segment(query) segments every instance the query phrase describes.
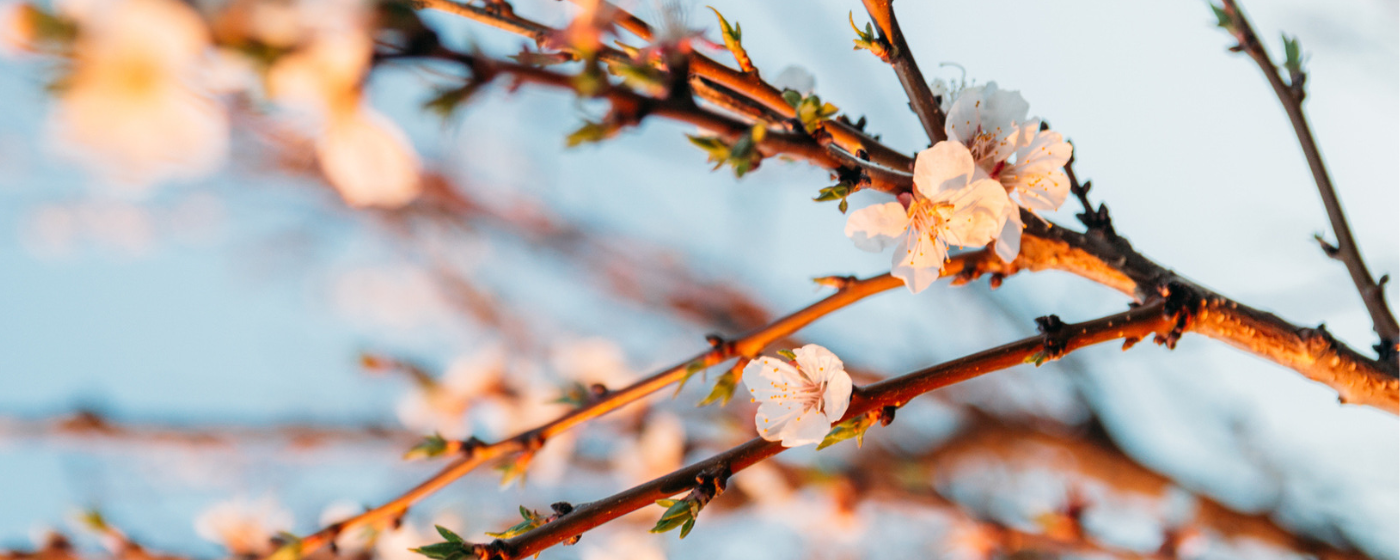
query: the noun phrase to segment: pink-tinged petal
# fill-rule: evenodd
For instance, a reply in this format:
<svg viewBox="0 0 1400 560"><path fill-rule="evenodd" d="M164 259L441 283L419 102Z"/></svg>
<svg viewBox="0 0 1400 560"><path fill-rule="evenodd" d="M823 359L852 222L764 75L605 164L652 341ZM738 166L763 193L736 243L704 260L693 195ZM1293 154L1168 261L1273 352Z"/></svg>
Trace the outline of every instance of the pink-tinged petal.
<svg viewBox="0 0 1400 560"><path fill-rule="evenodd" d="M1032 210L1039 210L1052 211L1058 209L1068 197L1070 190L1070 185L1068 177L1060 167L1047 173L1031 177L1017 183L1016 188L1022 206Z"/></svg>
<svg viewBox="0 0 1400 560"><path fill-rule="evenodd" d="M905 233L909 222L907 211L900 202L890 202L862 208L851 213L845 227L845 233L859 249L871 252L880 252L897 243L899 238Z"/></svg>
<svg viewBox="0 0 1400 560"><path fill-rule="evenodd" d="M943 239L947 244L968 247L980 247L990 242L1001 231L1008 208L1014 207L1003 186L995 180L985 179L975 182L964 189L946 195L947 201L954 205L954 212L949 218L943 233Z"/></svg>
<svg viewBox="0 0 1400 560"><path fill-rule="evenodd" d="M943 141L919 153L916 158L914 177L915 186L923 197L934 199L940 191L960 188L968 183L976 168L971 154L967 147L957 142Z"/></svg>
<svg viewBox="0 0 1400 560"><path fill-rule="evenodd" d="M395 123L367 108L334 120L325 133L317 142L316 151L323 173L349 205L357 207L373 206L391 208L401 207L417 197L421 189L419 160L408 139Z"/></svg>
<svg viewBox="0 0 1400 560"><path fill-rule="evenodd" d="M1018 209L1012 205L1007 213L1007 218L996 241L995 252L1005 262L1010 263L1019 255L1021 238L1023 228Z"/></svg>
<svg viewBox="0 0 1400 560"><path fill-rule="evenodd" d="M843 369L839 375L833 375L829 380L823 397L825 414L829 425L837 422L845 415L852 395L853 385L849 375Z"/></svg>
<svg viewBox="0 0 1400 560"><path fill-rule="evenodd" d="M782 446L787 447L795 447L820 443L830 431L831 423L827 420L827 416L814 410L810 410L802 413L785 426L781 433Z"/></svg>
<svg viewBox="0 0 1400 560"><path fill-rule="evenodd" d="M911 235L907 236L895 250L891 275L901 279L912 293L918 293L926 288L939 278L942 265L946 257L946 244L941 240L925 234L921 235L911 231Z"/></svg>
<svg viewBox="0 0 1400 560"><path fill-rule="evenodd" d="M844 367L842 362L836 355L820 345L808 344L794 350L795 360L799 367L813 383L820 383L828 380L839 372L844 374Z"/></svg>
<svg viewBox="0 0 1400 560"><path fill-rule="evenodd" d="M800 374L792 365L779 359L764 356L750 362L743 371L742 380L754 399L762 405L767 403L791 400L792 393L803 383Z"/></svg>

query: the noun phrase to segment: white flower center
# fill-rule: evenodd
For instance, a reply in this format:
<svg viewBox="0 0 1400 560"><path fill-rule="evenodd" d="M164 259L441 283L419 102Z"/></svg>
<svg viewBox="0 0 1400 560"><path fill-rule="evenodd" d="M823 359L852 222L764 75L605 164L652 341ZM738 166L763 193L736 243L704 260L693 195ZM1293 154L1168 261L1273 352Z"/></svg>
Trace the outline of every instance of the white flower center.
<svg viewBox="0 0 1400 560"><path fill-rule="evenodd" d="M946 225L953 212L954 205L947 202L934 202L916 194L908 208L908 216L912 225L920 235L926 235L932 239L936 237Z"/></svg>

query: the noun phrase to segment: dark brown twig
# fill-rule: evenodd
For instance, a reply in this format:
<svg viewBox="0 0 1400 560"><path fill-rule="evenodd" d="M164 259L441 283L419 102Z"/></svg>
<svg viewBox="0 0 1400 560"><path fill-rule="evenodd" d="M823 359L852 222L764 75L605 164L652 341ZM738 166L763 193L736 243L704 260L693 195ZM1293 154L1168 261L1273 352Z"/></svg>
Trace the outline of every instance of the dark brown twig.
<svg viewBox="0 0 1400 560"><path fill-rule="evenodd" d="M1317 186L1337 241L1335 251L1327 250L1328 255L1344 263L1373 321L1373 328L1381 339L1376 348L1382 359L1394 363L1397 359L1397 346L1400 342L1400 327L1385 301L1383 285L1386 277L1379 282L1374 281L1359 251L1303 110L1302 76L1293 77L1292 84L1286 83L1250 24L1235 0L1223 0L1225 12L1231 20L1228 29L1239 42L1237 49L1243 51L1255 61L1279 99L1294 129Z"/></svg>
<svg viewBox="0 0 1400 560"><path fill-rule="evenodd" d="M882 37L889 45L888 61L894 69L909 100L910 107L918 117L931 143L936 143L947 139L944 123L945 117L927 82L922 74L902 33L892 7L892 0L863 0L865 7L879 29Z"/></svg>

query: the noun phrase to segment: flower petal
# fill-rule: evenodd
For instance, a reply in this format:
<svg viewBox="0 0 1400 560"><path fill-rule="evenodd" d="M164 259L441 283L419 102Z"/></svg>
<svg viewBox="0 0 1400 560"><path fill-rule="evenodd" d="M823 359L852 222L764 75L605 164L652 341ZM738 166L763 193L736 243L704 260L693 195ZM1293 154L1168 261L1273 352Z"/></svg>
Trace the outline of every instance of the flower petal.
<svg viewBox="0 0 1400 560"><path fill-rule="evenodd" d="M801 408L796 403L773 401L761 404L755 415L755 426L761 438L770 441L777 441L783 439L787 432L789 424L801 414Z"/></svg>
<svg viewBox="0 0 1400 560"><path fill-rule="evenodd" d="M831 424L825 415L812 410L801 414L787 424L780 432L783 447L795 447L820 443L830 430Z"/></svg>
<svg viewBox="0 0 1400 560"><path fill-rule="evenodd" d="M946 244L936 237L911 230L895 250L891 274L896 277L902 279L911 292L917 293L926 288L939 278L942 265L946 258Z"/></svg>
<svg viewBox="0 0 1400 560"><path fill-rule="evenodd" d="M861 208L851 213L845 227L845 233L859 249L871 252L880 252L895 244L908 227L908 213L900 202L890 202Z"/></svg>
<svg viewBox="0 0 1400 560"><path fill-rule="evenodd" d="M745 366L742 377L743 383L756 401L762 404L789 400L793 388L803 380L795 367L784 361L762 355Z"/></svg>
<svg viewBox="0 0 1400 560"><path fill-rule="evenodd" d="M942 238L947 244L968 247L979 247L988 243L1002 230L1008 206L1014 208L1001 183L990 179L983 179L975 182L962 190L944 193L944 199L954 204L954 210L946 225Z"/></svg>
<svg viewBox="0 0 1400 560"><path fill-rule="evenodd" d="M844 374L844 367L842 362L836 355L820 345L808 344L794 350L795 360L802 372L814 383L820 383L828 380L838 373Z"/></svg>
<svg viewBox="0 0 1400 560"><path fill-rule="evenodd" d="M958 142L943 141L919 153L916 158L914 177L915 186L924 197L934 199L940 191L960 188L969 183L976 167L971 154L967 147Z"/></svg>
<svg viewBox="0 0 1400 560"><path fill-rule="evenodd" d="M1016 206L1008 206L1007 218L996 240L995 251L1004 262L1011 263L1019 254L1021 237L1023 229L1023 225L1020 219L1020 213Z"/></svg>
<svg viewBox="0 0 1400 560"><path fill-rule="evenodd" d="M830 376L823 398L825 414L829 425L839 421L845 414L849 405L853 389L851 377L842 369L839 374Z"/></svg>
<svg viewBox="0 0 1400 560"><path fill-rule="evenodd" d="M419 174L420 166L418 158L407 138L393 122L366 108L334 120L323 137L318 140L316 148L323 172L340 193L347 203L354 207L375 206L392 208L402 206L416 198L420 191Z"/></svg>

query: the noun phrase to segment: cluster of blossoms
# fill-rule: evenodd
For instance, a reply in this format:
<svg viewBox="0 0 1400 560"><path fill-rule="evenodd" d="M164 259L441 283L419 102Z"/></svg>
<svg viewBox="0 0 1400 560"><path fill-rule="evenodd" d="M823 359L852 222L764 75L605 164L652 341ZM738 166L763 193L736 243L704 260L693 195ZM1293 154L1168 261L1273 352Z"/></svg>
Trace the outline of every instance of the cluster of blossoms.
<svg viewBox="0 0 1400 560"><path fill-rule="evenodd" d="M115 184L143 187L170 180L202 178L218 170L228 156L230 135L229 100L250 100L254 110L265 111L311 140L322 173L352 206L401 206L416 197L420 188L420 162L403 131L364 102L361 85L371 66L375 14L368 0L236 0L220 6L218 13L202 13L180 0L55 0L52 13L30 3L13 3L0 10L0 45L11 54L36 53L64 58L63 74L55 79L56 102L48 132L50 143L60 153Z"/></svg>
<svg viewBox="0 0 1400 560"><path fill-rule="evenodd" d="M1069 180L1063 169L1072 155L1072 146L1057 132L1043 130L1039 118L1027 119L1028 105L1018 92L999 90L994 82L961 89L949 108L946 123L947 139L918 154L915 165L913 193L901 194L898 201L863 208L851 213L844 231L859 248L876 253L896 244L891 272L916 294L938 278L950 246L977 247L994 241L997 256L1010 263L1020 252L1021 221L1020 210L1049 211L1057 209L1069 195Z"/></svg>

